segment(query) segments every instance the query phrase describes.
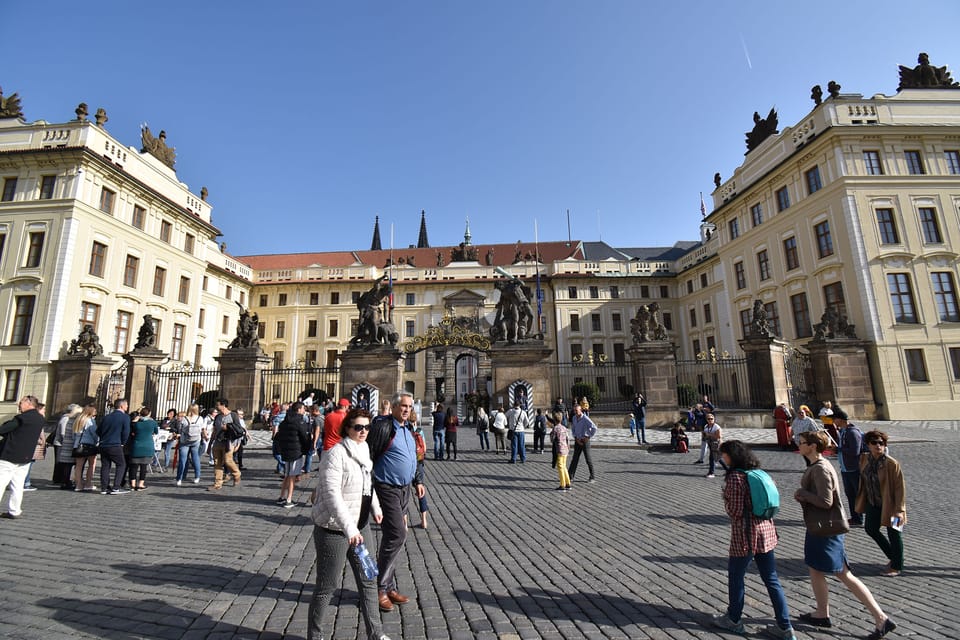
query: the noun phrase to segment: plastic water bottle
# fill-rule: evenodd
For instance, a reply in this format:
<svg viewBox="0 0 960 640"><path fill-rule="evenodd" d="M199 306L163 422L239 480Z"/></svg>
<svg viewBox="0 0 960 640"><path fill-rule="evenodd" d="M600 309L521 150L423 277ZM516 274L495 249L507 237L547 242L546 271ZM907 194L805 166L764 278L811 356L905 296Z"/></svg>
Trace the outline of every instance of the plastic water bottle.
<svg viewBox="0 0 960 640"><path fill-rule="evenodd" d="M364 543L359 543L354 547L354 551L360 563L363 573L368 580L371 580L377 577L379 573L375 559L370 555Z"/></svg>

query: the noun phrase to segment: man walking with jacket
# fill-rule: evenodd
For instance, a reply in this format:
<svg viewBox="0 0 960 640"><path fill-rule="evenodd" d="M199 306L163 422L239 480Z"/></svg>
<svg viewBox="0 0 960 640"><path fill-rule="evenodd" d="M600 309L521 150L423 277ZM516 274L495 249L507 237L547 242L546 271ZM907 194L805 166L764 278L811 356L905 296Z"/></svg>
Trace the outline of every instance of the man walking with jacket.
<svg viewBox="0 0 960 640"><path fill-rule="evenodd" d="M2 518L15 519L20 517L24 483L33 460L34 451L43 432L45 420L37 410L38 400L32 396L24 396L18 403L19 414L0 426L0 435L5 436L0 443L0 500L8 485L10 489L7 511L0 515Z"/></svg>

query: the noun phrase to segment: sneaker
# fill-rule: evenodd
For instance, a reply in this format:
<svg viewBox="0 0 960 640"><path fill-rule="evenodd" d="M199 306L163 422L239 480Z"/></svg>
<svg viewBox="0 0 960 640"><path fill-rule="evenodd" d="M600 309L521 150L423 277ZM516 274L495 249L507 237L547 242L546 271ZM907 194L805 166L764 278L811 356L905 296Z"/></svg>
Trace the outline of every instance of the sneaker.
<svg viewBox="0 0 960 640"><path fill-rule="evenodd" d="M126 494L130 493L130 490L121 488L119 489L115 489L109 492L109 495L119 495Z"/></svg>
<svg viewBox="0 0 960 640"><path fill-rule="evenodd" d="M18 519L22 516L19 514L15 515L9 512L5 512L1 514L0 513L0 518L9 519Z"/></svg>
<svg viewBox="0 0 960 640"><path fill-rule="evenodd" d="M901 571L891 568L882 571L880 575L884 577L897 577L901 575Z"/></svg>
<svg viewBox="0 0 960 640"><path fill-rule="evenodd" d="M296 506L296 503L287 501L283 505L284 508L288 509L292 508Z"/></svg>
<svg viewBox="0 0 960 640"><path fill-rule="evenodd" d="M714 474L710 473L712 474L707 474L705 477L709 479L711 479L715 478L715 474Z"/></svg>
<svg viewBox="0 0 960 640"><path fill-rule="evenodd" d="M29 492L38 490L36 489L38 488L31 486L25 486L23 489L24 492Z"/></svg>
<svg viewBox="0 0 960 640"><path fill-rule="evenodd" d="M792 627L785 630L780 628L777 624L768 624L764 629L765 633L769 636L783 640L797 640Z"/></svg>
<svg viewBox="0 0 960 640"><path fill-rule="evenodd" d="M175 485L179 487L182 486L182 482L181 480L177 480Z"/></svg>
<svg viewBox="0 0 960 640"><path fill-rule="evenodd" d="M704 461L702 459L694 462L694 464L703 464Z"/></svg>
<svg viewBox="0 0 960 640"><path fill-rule="evenodd" d="M849 518L847 522L849 527L853 528L858 527L862 527L863 525L862 521L857 520L853 518Z"/></svg>
<svg viewBox="0 0 960 640"><path fill-rule="evenodd" d="M286 498L285 498L282 497L275 500L276 504L283 505L287 502Z"/></svg>
<svg viewBox="0 0 960 640"><path fill-rule="evenodd" d="M107 495L111 493L112 492L108 489L107 489L100 491L100 494L103 495ZM96 490L94 489L96 488L92 489L90 490Z"/></svg>
<svg viewBox="0 0 960 640"><path fill-rule="evenodd" d="M720 614L714 614L712 617L712 622L713 626L733 632L742 634L745 633L745 628L743 622L733 622L725 612Z"/></svg>
<svg viewBox="0 0 960 640"><path fill-rule="evenodd" d="M200 477L196 477L193 482L195 484L199 484L200 482Z"/></svg>

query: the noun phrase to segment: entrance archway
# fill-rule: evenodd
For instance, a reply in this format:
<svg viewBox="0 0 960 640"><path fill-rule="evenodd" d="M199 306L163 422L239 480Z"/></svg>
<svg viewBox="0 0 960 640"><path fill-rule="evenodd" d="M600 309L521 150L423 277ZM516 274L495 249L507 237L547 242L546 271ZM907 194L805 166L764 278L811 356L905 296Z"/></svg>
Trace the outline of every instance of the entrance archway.
<svg viewBox="0 0 960 640"><path fill-rule="evenodd" d="M477 357L470 353L464 353L457 358L455 365L455 376L456 402L458 417L462 420L474 418L471 414L465 397L469 394L477 392L478 362Z"/></svg>

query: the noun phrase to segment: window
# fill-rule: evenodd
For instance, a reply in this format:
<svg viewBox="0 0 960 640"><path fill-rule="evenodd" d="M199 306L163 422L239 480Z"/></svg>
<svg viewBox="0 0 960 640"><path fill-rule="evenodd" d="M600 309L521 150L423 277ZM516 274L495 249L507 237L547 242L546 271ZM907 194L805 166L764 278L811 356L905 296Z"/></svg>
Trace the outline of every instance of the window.
<svg viewBox="0 0 960 640"><path fill-rule="evenodd" d="M809 196L823 188L822 187L821 178L818 165L805 172L805 177Z"/></svg>
<svg viewBox="0 0 960 640"><path fill-rule="evenodd" d="M782 336L781 326L779 321L778 306L776 302L772 302L764 305L767 315L768 324L772 332L777 336Z"/></svg>
<svg viewBox="0 0 960 640"><path fill-rule="evenodd" d="M590 286L589 289L590 298L593 299L598 299L599 297L599 290L597 286Z"/></svg>
<svg viewBox="0 0 960 640"><path fill-rule="evenodd" d="M745 339L751 335L751 329L752 313L751 309L742 309L740 312L740 318L742 334Z"/></svg>
<svg viewBox="0 0 960 640"><path fill-rule="evenodd" d="M790 207L790 201L788 188L785 186L780 189L776 191L776 198L778 207L778 211L783 211Z"/></svg>
<svg viewBox="0 0 960 640"><path fill-rule="evenodd" d="M928 382L928 377L924 358L923 349L904 349L909 379L912 382Z"/></svg>
<svg viewBox="0 0 960 640"><path fill-rule="evenodd" d="M359 327L359 318L352 318L351 321L351 334L350 332L351 337L357 336Z"/></svg>
<svg viewBox="0 0 960 640"><path fill-rule="evenodd" d="M763 219L762 205L759 203L751 206L750 209L752 226L756 227L762 223Z"/></svg>
<svg viewBox="0 0 960 640"><path fill-rule="evenodd" d="M925 170L920 152L916 150L908 150L904 152L908 171L909 174L914 175L921 175L925 174Z"/></svg>
<svg viewBox="0 0 960 640"><path fill-rule="evenodd" d="M700 287L705 289L708 285L708 277L706 273L702 273L701 275L700 273Z"/></svg>
<svg viewBox="0 0 960 640"><path fill-rule="evenodd" d="M10 178L5 178L2 194L0 197L0 201L13 201L18 180L15 176Z"/></svg>
<svg viewBox="0 0 960 640"><path fill-rule="evenodd" d="M315 306L319 305L319 292L311 292L309 295L309 303L311 306Z"/></svg>
<svg viewBox="0 0 960 640"><path fill-rule="evenodd" d="M232 300L233 294L233 290L232 286L228 285L225 288L225 298L228 300Z"/></svg>
<svg viewBox="0 0 960 640"><path fill-rule="evenodd" d="M132 313L123 311L118 311L116 320L114 350L115 353L126 353L129 345L130 329L132 321Z"/></svg>
<svg viewBox="0 0 960 640"><path fill-rule="evenodd" d="M800 265L799 260L797 245L795 236L783 240L783 246L786 269L788 271L799 268Z"/></svg>
<svg viewBox="0 0 960 640"><path fill-rule="evenodd" d="M616 363L626 363L625 348L623 343L613 343L614 361Z"/></svg>
<svg viewBox="0 0 960 640"><path fill-rule="evenodd" d="M326 359L327 367L336 367L336 363L338 356L338 351L334 349L332 350L327 350L327 354Z"/></svg>
<svg viewBox="0 0 960 640"><path fill-rule="evenodd" d="M161 222L160 239L164 242L170 243L171 240L172 224L168 221L165 220Z"/></svg>
<svg viewBox="0 0 960 640"><path fill-rule="evenodd" d="M954 150L948 150L944 152L948 173L955 175L960 174L960 151Z"/></svg>
<svg viewBox="0 0 960 640"><path fill-rule="evenodd" d="M305 350L304 360L307 367L312 368L317 366L317 350Z"/></svg>
<svg viewBox="0 0 960 640"><path fill-rule="evenodd" d="M867 175L884 175L882 164L881 164L879 152L874 150L863 151L864 162Z"/></svg>
<svg viewBox="0 0 960 640"><path fill-rule="evenodd" d="M568 298L571 299L576 299L577 297L577 287L575 286L568 286Z"/></svg>
<svg viewBox="0 0 960 640"><path fill-rule="evenodd" d="M208 291L209 280L208 276L204 275L202 279L202 291L206 292L207 291Z"/></svg>
<svg viewBox="0 0 960 640"><path fill-rule="evenodd" d="M619 299L620 293L619 286L615 285L611 285L609 289L611 299Z"/></svg>
<svg viewBox="0 0 960 640"><path fill-rule="evenodd" d="M42 176L41 180L40 195L40 199L52 199L53 197L56 184L56 176L50 175Z"/></svg>
<svg viewBox="0 0 960 640"><path fill-rule="evenodd" d="M878 225L881 244L899 244L899 237L893 215L893 210L888 208L881 208L876 210L876 217Z"/></svg>
<svg viewBox="0 0 960 640"><path fill-rule="evenodd" d="M98 277L103 277L107 250L107 245L97 242L93 242L89 268L89 274Z"/></svg>
<svg viewBox="0 0 960 640"><path fill-rule="evenodd" d="M706 344L708 353L715 353L716 347L716 338L713 336L708 336L706 340L708 340Z"/></svg>
<svg viewBox="0 0 960 640"><path fill-rule="evenodd" d="M123 279L123 285L130 287L136 287L139 263L139 258L131 255L126 255Z"/></svg>
<svg viewBox="0 0 960 640"><path fill-rule="evenodd" d="M266 307L268 304L268 296L265 294L260 294L259 297L259 306L262 307Z"/></svg>
<svg viewBox="0 0 960 640"><path fill-rule="evenodd" d="M667 285L661 285L659 289L660 294L660 298L665 298L663 299L669 298L669 289Z"/></svg>
<svg viewBox="0 0 960 640"><path fill-rule="evenodd" d="M649 286L647 285L641 285L640 289L641 297L642 298L649 298L650 296L649 290Z"/></svg>
<svg viewBox="0 0 960 640"><path fill-rule="evenodd" d="M746 285L745 268L742 261L734 264L735 277L737 289L740 290L746 288L747 284Z"/></svg>
<svg viewBox="0 0 960 640"><path fill-rule="evenodd" d="M313 338L317 337L318 327L318 321L314 319L312 320L308 320L307 327L307 337Z"/></svg>
<svg viewBox="0 0 960 640"><path fill-rule="evenodd" d="M888 287L893 308L895 322L900 323L918 323L918 318L915 309L911 286L909 279L909 275L905 273L887 273Z"/></svg>
<svg viewBox="0 0 960 640"><path fill-rule="evenodd" d="M415 320L405 320L405 337L410 338L414 337L416 332L415 327Z"/></svg>
<svg viewBox="0 0 960 640"><path fill-rule="evenodd" d="M404 372L416 372L416 354L410 354L405 358L404 367Z"/></svg>
<svg viewBox="0 0 960 640"><path fill-rule="evenodd" d="M158 296L163 296L163 291L167 285L167 270L162 267L158 267L153 270L153 295Z"/></svg>
<svg viewBox="0 0 960 640"><path fill-rule="evenodd" d="M824 258L834 254L834 252L830 230L828 221L824 221L814 226L817 243L819 257Z"/></svg>
<svg viewBox="0 0 960 640"><path fill-rule="evenodd" d="M960 322L960 313L958 313L957 301L953 275L951 272L933 272L931 275L934 295L937 306L939 318L941 322Z"/></svg>
<svg viewBox="0 0 960 640"><path fill-rule="evenodd" d="M99 332L99 320L100 306L96 304L83 301L81 304L81 311L79 323L79 331L82 331L85 325L89 324L93 328L94 332Z"/></svg>
<svg viewBox="0 0 960 640"><path fill-rule="evenodd" d="M194 235L187 233L186 235L185 233L184 251L190 254L193 254L195 249L195 241L196 239Z"/></svg>
<svg viewBox="0 0 960 640"><path fill-rule="evenodd" d="M287 304L287 294L285 293L280 293L278 296L278 306L286 306Z"/></svg>
<svg viewBox="0 0 960 640"><path fill-rule="evenodd" d="M570 332L580 332L580 319L579 314L571 313L570 316Z"/></svg>
<svg viewBox="0 0 960 640"><path fill-rule="evenodd" d="M408 306L412 306L416 304L415 297L415 293L406 293L405 298L405 304Z"/></svg>
<svg viewBox="0 0 960 640"><path fill-rule="evenodd" d="M704 323L708 324L712 322L712 311L710 303L704 303L703 307Z"/></svg>
<svg viewBox="0 0 960 640"><path fill-rule="evenodd" d="M601 318L600 314L591 314L591 328L593 332L601 332Z"/></svg>
<svg viewBox="0 0 960 640"><path fill-rule="evenodd" d="M11 345L27 345L29 341L35 302L35 296L17 296L15 299L15 309L10 342Z"/></svg>
<svg viewBox="0 0 960 640"><path fill-rule="evenodd" d="M622 331L623 326L622 325L622 317L620 313L614 313L611 315L612 321L612 327L614 331Z"/></svg>
<svg viewBox="0 0 960 640"><path fill-rule="evenodd" d="M694 283L692 279L688 279L686 283L686 287L687 291L688 294L692 294L694 290Z"/></svg>
<svg viewBox="0 0 960 640"><path fill-rule="evenodd" d="M245 305L246 301L246 294L244 291L240 291L239 294L239 301L241 306Z"/></svg>
<svg viewBox="0 0 960 640"><path fill-rule="evenodd" d="M102 187L100 198L99 207L101 211L112 215L116 193L106 187Z"/></svg>
<svg viewBox="0 0 960 640"><path fill-rule="evenodd" d="M277 339L281 339L285 338L285 321L277 321L276 326L276 331L275 336Z"/></svg>
<svg viewBox="0 0 960 640"><path fill-rule="evenodd" d="M228 315L224 315L222 318L222 323L221 330L222 334L229 334L230 319ZM258 337L262 337L262 335Z"/></svg>
<svg viewBox="0 0 960 640"><path fill-rule="evenodd" d="M283 351L275 351L273 355L274 364L274 368L279 369L283 367L283 363L285 355Z"/></svg>
<svg viewBox="0 0 960 640"><path fill-rule="evenodd" d="M695 308L689 308L689 321L691 327L697 327L697 317Z"/></svg>
<svg viewBox="0 0 960 640"><path fill-rule="evenodd" d="M133 209L133 213L131 222L133 226L139 229L143 230L145 225L145 218L146 212L145 208L138 205L134 205Z"/></svg>
<svg viewBox="0 0 960 640"><path fill-rule="evenodd" d="M204 329L205 321L205 308L200 307L199 311L198 320L198 329Z"/></svg>
<svg viewBox="0 0 960 640"><path fill-rule="evenodd" d="M331 292L330 297L330 304L332 305L336 305L340 303L340 296L339 292Z"/></svg>
<svg viewBox="0 0 960 640"><path fill-rule="evenodd" d="M570 344L571 356L571 361L575 362L579 361L582 357L583 352L582 345L578 344Z"/></svg>
<svg viewBox="0 0 960 640"><path fill-rule="evenodd" d="M663 312L662 317L664 328L667 330L673 330L672 321L672 314L669 312Z"/></svg>
<svg viewBox="0 0 960 640"><path fill-rule="evenodd" d="M603 343L593 343L592 348L593 353L597 356L604 355L605 352Z"/></svg>
<svg viewBox="0 0 960 640"><path fill-rule="evenodd" d="M0 233L0 267L2 267L2 261L4 249L6 238L6 233Z"/></svg>
<svg viewBox="0 0 960 640"><path fill-rule="evenodd" d="M739 225L738 219L734 218L728 222L728 227L731 240L738 238L740 234Z"/></svg>
<svg viewBox="0 0 960 640"><path fill-rule="evenodd" d="M337 337L339 334L339 319L330 319L328 322L328 335L331 337Z"/></svg>
<svg viewBox="0 0 960 640"><path fill-rule="evenodd" d="M694 339L692 342L693 351L694 355L699 354L701 351L701 343L699 339Z"/></svg>
<svg viewBox="0 0 960 640"><path fill-rule="evenodd" d="M266 323L264 322L259 322L258 324L258 328L257 332L258 336L258 339L265 339L265 331Z"/></svg>
<svg viewBox="0 0 960 640"><path fill-rule="evenodd" d="M960 348L949 348L949 355L953 377L954 380L960 380Z"/></svg>
<svg viewBox="0 0 960 640"><path fill-rule="evenodd" d="M943 242L938 220L936 212L934 208L922 207L919 210L921 225L925 243L934 244Z"/></svg>
<svg viewBox="0 0 960 640"><path fill-rule="evenodd" d="M805 293L801 293L790 297L791 308L794 321L797 338L803 338L812 336L812 329L807 298Z"/></svg>
<svg viewBox="0 0 960 640"><path fill-rule="evenodd" d="M25 262L24 267L29 268L35 268L40 266L45 238L45 232L31 232L28 236L28 249Z"/></svg>
<svg viewBox="0 0 960 640"><path fill-rule="evenodd" d="M202 362L202 344L195 344L194 362L195 367Z"/></svg>
<svg viewBox="0 0 960 640"><path fill-rule="evenodd" d="M842 283L838 282L823 287L824 298L825 304L825 308L834 308L839 316L846 317L845 299L842 287Z"/></svg>
<svg viewBox="0 0 960 640"><path fill-rule="evenodd" d="M19 393L21 370L17 369L7 369L5 372L3 399L6 402L15 402L19 400Z"/></svg>
<svg viewBox="0 0 960 640"><path fill-rule="evenodd" d="M171 352L170 357L174 360L181 360L182 358L184 336L186 327L181 324L173 324L173 333L171 345Z"/></svg>
<svg viewBox="0 0 960 640"><path fill-rule="evenodd" d="M187 304L189 299L190 280L191 279L185 276L181 276L180 280L180 284L178 294L178 300L180 303Z"/></svg>
<svg viewBox="0 0 960 640"><path fill-rule="evenodd" d="M762 250L757 255L759 278L762 281L769 279L771 277L769 259L767 250Z"/></svg>

